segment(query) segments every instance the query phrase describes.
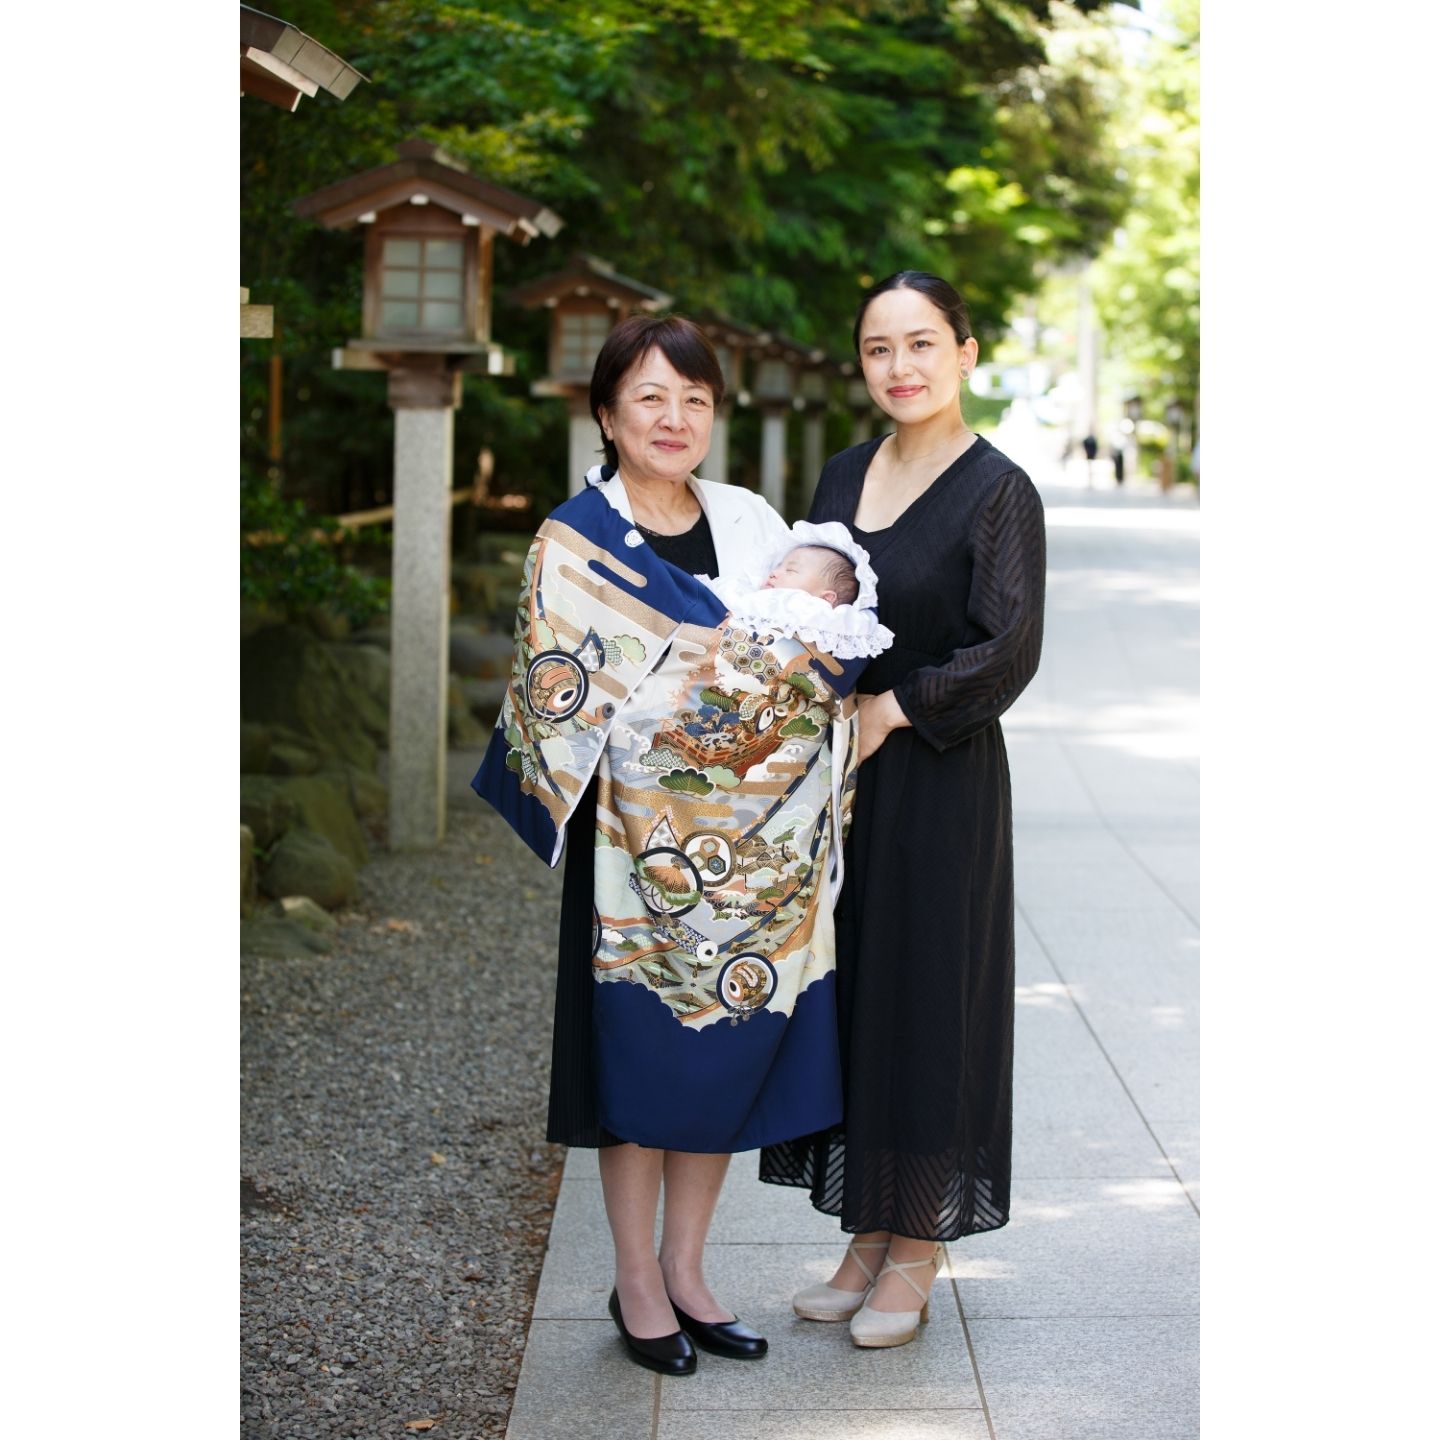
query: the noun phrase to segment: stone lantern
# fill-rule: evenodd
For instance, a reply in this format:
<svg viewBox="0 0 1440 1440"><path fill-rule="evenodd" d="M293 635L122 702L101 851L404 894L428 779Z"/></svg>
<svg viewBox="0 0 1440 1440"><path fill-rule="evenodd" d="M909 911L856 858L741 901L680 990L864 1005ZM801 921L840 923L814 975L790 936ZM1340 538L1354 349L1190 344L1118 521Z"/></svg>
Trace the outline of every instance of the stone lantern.
<svg viewBox="0 0 1440 1440"><path fill-rule="evenodd" d="M779 335L771 335L766 343L756 348L752 374L753 398L762 411L761 494L781 515L785 514L786 465L786 424L791 410L803 408L804 402L799 393L799 374L801 367L824 360L824 352Z"/></svg>
<svg viewBox="0 0 1440 1440"><path fill-rule="evenodd" d="M704 311L693 318L713 345L724 377L726 398L716 412L709 451L699 470L702 478L721 483L729 482L729 426L736 404L747 408L753 397L744 387L746 354L767 343L771 337L715 312Z"/></svg>
<svg viewBox="0 0 1440 1440"><path fill-rule="evenodd" d="M581 252L563 269L510 291L510 298L525 308L547 307L551 312L549 374L531 385L533 395L565 398L569 408L569 494L576 495L584 488L584 476L599 454L601 438L589 409L589 387L595 359L614 325L631 314L660 311L671 303L671 296L616 272L606 261Z"/></svg>
<svg viewBox="0 0 1440 1440"><path fill-rule="evenodd" d="M390 748L390 845L397 849L431 848L443 839L453 424L463 373L510 374L513 362L490 340L493 241L497 233L524 244L537 235L554 236L562 221L543 205L475 176L429 141L409 140L398 146L399 160L330 184L295 203L295 210L329 229L363 228L366 234L362 334L334 352L335 368L384 371L395 416Z"/></svg>

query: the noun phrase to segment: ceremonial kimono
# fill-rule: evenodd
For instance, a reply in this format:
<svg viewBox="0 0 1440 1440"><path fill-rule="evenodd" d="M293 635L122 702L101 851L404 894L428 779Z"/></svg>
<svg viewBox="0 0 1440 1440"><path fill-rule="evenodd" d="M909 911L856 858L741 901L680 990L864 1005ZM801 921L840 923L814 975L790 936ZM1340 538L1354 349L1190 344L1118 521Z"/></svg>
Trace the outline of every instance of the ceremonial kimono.
<svg viewBox="0 0 1440 1440"><path fill-rule="evenodd" d="M571 840L594 848L594 911L590 950L594 1071L599 1120L608 1136L656 1148L728 1154L811 1132L840 1119L832 915L841 822L853 787L855 722L851 690L867 659L838 660L807 641L730 624L726 605L708 584L659 559L633 524L621 482L613 479L565 502L542 525L525 563L511 678L492 741L474 785L547 865L557 864L569 820L593 776L598 784L595 832ZM693 481L720 546L735 501ZM760 553L786 535L776 516L774 527L749 538Z"/></svg>

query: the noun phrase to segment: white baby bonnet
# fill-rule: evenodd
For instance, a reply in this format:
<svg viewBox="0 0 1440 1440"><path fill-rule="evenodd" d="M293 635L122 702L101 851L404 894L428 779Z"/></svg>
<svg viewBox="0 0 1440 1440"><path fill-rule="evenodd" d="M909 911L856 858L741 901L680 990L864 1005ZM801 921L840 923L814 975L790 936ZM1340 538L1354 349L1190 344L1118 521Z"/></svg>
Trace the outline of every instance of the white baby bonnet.
<svg viewBox="0 0 1440 1440"><path fill-rule="evenodd" d="M755 572L708 582L732 612L732 623L753 629L772 628L813 645L840 660L878 656L894 642L894 633L880 623L874 611L877 600L876 577L866 551L840 522L812 523L800 520L793 526L786 541L763 557L763 567ZM854 602L831 607L824 599L799 590L761 588L764 580L784 556L794 549L814 545L842 552L855 566L859 592Z"/></svg>

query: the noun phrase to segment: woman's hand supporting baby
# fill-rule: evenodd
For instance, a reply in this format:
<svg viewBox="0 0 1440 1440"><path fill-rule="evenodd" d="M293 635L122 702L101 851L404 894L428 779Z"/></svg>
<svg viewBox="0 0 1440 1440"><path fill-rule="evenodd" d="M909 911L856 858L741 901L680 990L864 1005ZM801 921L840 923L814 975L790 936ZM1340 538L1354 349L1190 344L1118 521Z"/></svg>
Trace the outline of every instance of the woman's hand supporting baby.
<svg viewBox="0 0 1440 1440"><path fill-rule="evenodd" d="M882 745L890 733L895 729L909 726L910 722L896 700L893 690L874 696L859 696L857 704L857 715L860 727L857 764L861 764Z"/></svg>

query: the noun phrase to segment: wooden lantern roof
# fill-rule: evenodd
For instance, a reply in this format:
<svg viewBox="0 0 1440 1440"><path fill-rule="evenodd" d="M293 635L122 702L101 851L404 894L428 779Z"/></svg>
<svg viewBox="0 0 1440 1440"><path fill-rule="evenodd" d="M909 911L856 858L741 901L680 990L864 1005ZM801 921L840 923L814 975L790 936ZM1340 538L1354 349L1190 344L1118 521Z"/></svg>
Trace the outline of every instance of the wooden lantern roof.
<svg viewBox="0 0 1440 1440"><path fill-rule="evenodd" d="M617 272L609 262L588 253L577 252L563 269L515 288L510 293L510 299L525 308L554 307L562 300L577 297L603 300L616 308L653 313L666 307L672 302L673 296Z"/></svg>
<svg viewBox="0 0 1440 1440"><path fill-rule="evenodd" d="M240 48L241 92L293 113L303 96L315 96L321 88L343 101L365 77L332 51L287 22L242 4L240 8Z"/></svg>
<svg viewBox="0 0 1440 1440"><path fill-rule="evenodd" d="M773 337L769 332L752 328L718 312L706 309L696 313L691 317L712 342L739 350L758 348L768 344Z"/></svg>
<svg viewBox="0 0 1440 1440"><path fill-rule="evenodd" d="M343 229L374 220L377 212L406 203L433 204L460 217L466 224L486 226L524 245L535 235L554 236L564 221L542 204L476 176L438 146L424 139L411 139L398 144L399 160L360 173L326 186L295 202L296 212L328 228Z"/></svg>
<svg viewBox="0 0 1440 1440"><path fill-rule="evenodd" d="M826 353L823 348L809 345L776 332L771 332L766 336L760 350L765 358L781 359L790 364L802 367L813 367L826 360Z"/></svg>

